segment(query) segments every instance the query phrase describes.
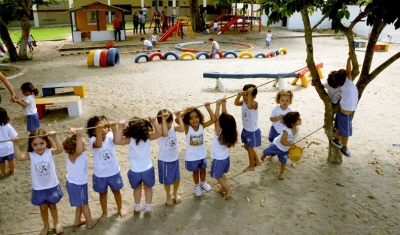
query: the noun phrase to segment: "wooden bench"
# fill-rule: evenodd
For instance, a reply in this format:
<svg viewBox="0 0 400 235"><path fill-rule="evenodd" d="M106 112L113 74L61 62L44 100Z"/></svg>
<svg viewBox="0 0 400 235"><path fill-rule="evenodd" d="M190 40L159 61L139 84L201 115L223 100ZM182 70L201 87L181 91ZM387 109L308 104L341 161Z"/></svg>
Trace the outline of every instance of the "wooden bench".
<svg viewBox="0 0 400 235"><path fill-rule="evenodd" d="M388 51L389 44L387 44L377 43L374 48L375 51Z"/></svg>
<svg viewBox="0 0 400 235"><path fill-rule="evenodd" d="M74 89L74 94L79 96L83 98L84 97L86 96L86 91L84 82L80 81L76 82L68 82L54 83L50 83L44 84L42 88L42 92L44 97L48 96L52 96L55 95L55 89L58 88L64 88L73 87Z"/></svg>
<svg viewBox="0 0 400 235"><path fill-rule="evenodd" d="M366 46L367 42L363 40L355 40L354 42L355 48L367 47Z"/></svg>
<svg viewBox="0 0 400 235"><path fill-rule="evenodd" d="M44 115L45 115L46 105L67 105L69 117L78 117L81 115L82 111L81 102L81 98L78 96L62 96L60 97L55 97L39 98L35 98L35 101L38 114L40 120L43 119Z"/></svg>

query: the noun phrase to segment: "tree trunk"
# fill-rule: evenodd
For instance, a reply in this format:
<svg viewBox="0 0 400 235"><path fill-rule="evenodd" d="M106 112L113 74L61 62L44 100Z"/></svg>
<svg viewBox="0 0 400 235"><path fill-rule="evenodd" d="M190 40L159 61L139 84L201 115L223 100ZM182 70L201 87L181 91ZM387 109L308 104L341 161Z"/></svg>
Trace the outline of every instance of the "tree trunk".
<svg viewBox="0 0 400 235"><path fill-rule="evenodd" d="M21 21L22 36L20 41L19 54L19 58L22 60L28 60L27 51L27 42L29 37L31 25L30 26L29 18L30 17L25 14L23 14Z"/></svg>
<svg viewBox="0 0 400 235"><path fill-rule="evenodd" d="M15 45L14 45L10 36L8 30L7 26L2 22L0 22L0 35L4 44L5 44L8 53L11 61L17 61L18 59L18 54Z"/></svg>
<svg viewBox="0 0 400 235"><path fill-rule="evenodd" d="M341 164L342 162L342 155L339 148L335 146L330 142L329 143L328 161L328 162L336 164Z"/></svg>
<svg viewBox="0 0 400 235"><path fill-rule="evenodd" d="M199 23L200 19L200 10L198 4L198 0L191 0L190 2L190 6L191 18L192 28L194 32L197 32L198 27L197 27Z"/></svg>

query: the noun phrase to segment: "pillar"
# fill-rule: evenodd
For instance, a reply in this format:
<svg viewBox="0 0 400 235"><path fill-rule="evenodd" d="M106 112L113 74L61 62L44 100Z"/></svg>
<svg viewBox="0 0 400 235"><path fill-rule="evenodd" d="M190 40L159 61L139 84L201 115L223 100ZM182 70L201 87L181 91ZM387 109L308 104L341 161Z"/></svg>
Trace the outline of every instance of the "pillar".
<svg viewBox="0 0 400 235"><path fill-rule="evenodd" d="M33 15L34 21L34 25L35 27L39 27L40 26L39 23L39 18L37 10L37 4L33 4L35 5L32 5Z"/></svg>
<svg viewBox="0 0 400 235"><path fill-rule="evenodd" d="M71 13L72 23L73 26L76 26L75 19L75 13ZM69 8L75 8L74 0L69 0Z"/></svg>
<svg viewBox="0 0 400 235"><path fill-rule="evenodd" d="M173 14L174 16L177 15L176 10L176 0L173 0ZM182 4L182 3L181 2L181 4Z"/></svg>

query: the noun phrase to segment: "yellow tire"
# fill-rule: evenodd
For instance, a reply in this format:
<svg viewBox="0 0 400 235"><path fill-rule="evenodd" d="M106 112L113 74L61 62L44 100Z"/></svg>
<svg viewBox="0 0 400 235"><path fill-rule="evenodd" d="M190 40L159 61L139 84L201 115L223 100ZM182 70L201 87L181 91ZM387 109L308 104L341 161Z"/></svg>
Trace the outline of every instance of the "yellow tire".
<svg viewBox="0 0 400 235"><path fill-rule="evenodd" d="M239 58L243 58L244 56L248 56L250 58L254 58L254 55L252 53L245 51L243 52L241 52L238 56Z"/></svg>
<svg viewBox="0 0 400 235"><path fill-rule="evenodd" d="M94 57L96 50L91 50L88 55L87 59L87 63L88 67L93 67L94 65Z"/></svg>
<svg viewBox="0 0 400 235"><path fill-rule="evenodd" d="M190 52L185 52L181 54L179 58L179 60L185 60L183 59L187 56L190 56L192 60L196 60L195 54L194 54Z"/></svg>
<svg viewBox="0 0 400 235"><path fill-rule="evenodd" d="M286 48L281 48L278 50L279 54L287 54L288 53Z"/></svg>

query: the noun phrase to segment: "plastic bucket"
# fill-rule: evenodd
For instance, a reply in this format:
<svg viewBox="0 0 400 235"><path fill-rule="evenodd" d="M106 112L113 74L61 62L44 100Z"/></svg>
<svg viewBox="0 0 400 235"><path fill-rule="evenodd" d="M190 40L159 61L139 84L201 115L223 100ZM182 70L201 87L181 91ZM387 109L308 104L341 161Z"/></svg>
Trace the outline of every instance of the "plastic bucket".
<svg viewBox="0 0 400 235"><path fill-rule="evenodd" d="M106 43L105 41L106 49L108 49L115 47L114 46L114 42L112 41L107 41Z"/></svg>
<svg viewBox="0 0 400 235"><path fill-rule="evenodd" d="M298 162L301 158L302 157L303 149L299 147L294 147L296 148L289 149L289 156L290 160L294 162Z"/></svg>

